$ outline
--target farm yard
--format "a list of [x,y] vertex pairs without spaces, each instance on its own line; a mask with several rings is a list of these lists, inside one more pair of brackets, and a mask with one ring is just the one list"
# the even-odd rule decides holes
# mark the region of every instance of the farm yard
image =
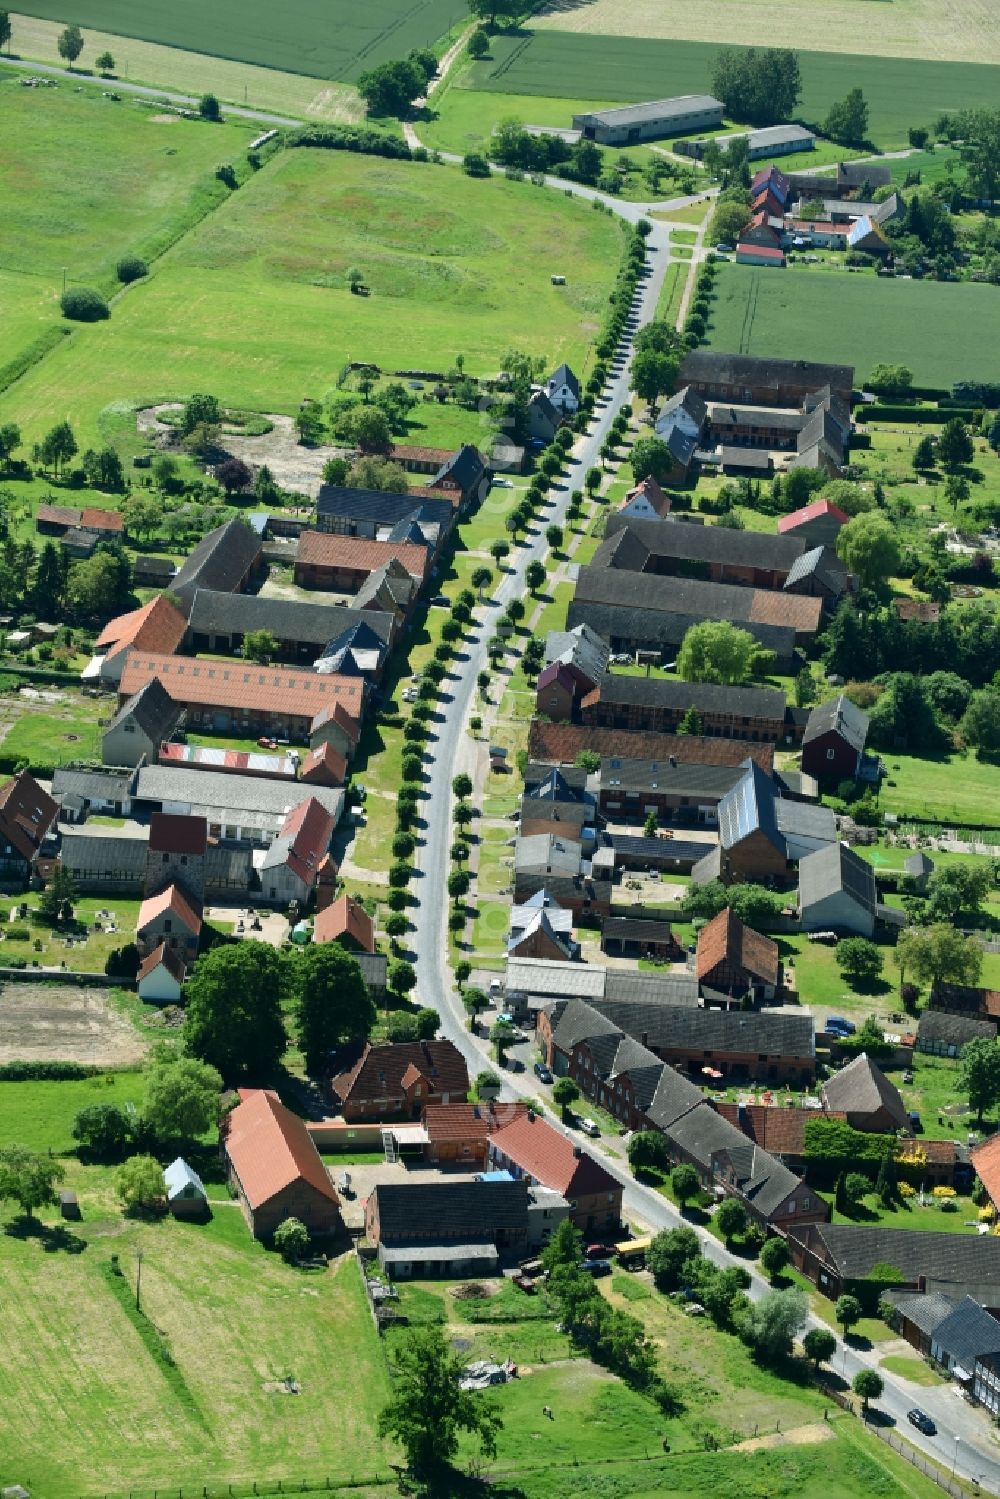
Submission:
[[320,0],[296,0],[278,9],[259,0],[244,6],[233,0],[216,0],[209,6],[197,0],[180,0],[166,8],[144,0],[83,0],[72,8],[71,18],[59,0],[30,0],[23,8],[27,14],[64,23],[70,18],[83,28],[93,27],[108,33],[137,37],[162,46],[180,48],[317,78],[352,82],[363,70],[388,59],[405,56],[411,48],[431,47],[468,13],[461,0],[381,0],[377,7],[361,8],[343,0],[325,4]]
[[777,6],[762,0],[705,0],[695,7],[678,0],[591,0],[587,5],[569,5],[553,0],[532,23],[540,29],[561,33],[703,41],[732,41],[765,36],[769,46],[797,47],[806,39],[817,51],[912,58],[933,58],[961,62],[1000,62],[1000,13],[976,0],[960,0],[944,8],[933,0],[898,0],[876,7],[853,0],[833,0],[819,12],[806,0],[781,0]]
[[995,372],[994,348],[1000,336],[1000,294],[988,285],[877,279],[873,274],[839,274],[792,270],[783,273],[729,265],[721,267],[709,330],[710,347],[758,355],[853,363],[861,380],[878,361],[900,362],[912,368],[917,385],[949,387],[960,378],[990,380]]
[[[264,167],[227,203],[164,256],[147,282],[130,290],[106,323],[83,327],[24,377],[4,400],[4,415],[35,435],[57,409],[91,442],[100,409],[109,403],[213,388],[226,405],[291,413],[305,394],[323,395],[346,360],[364,358],[389,368],[448,368],[461,351],[471,373],[492,373],[511,344],[586,368],[587,351],[618,265],[620,230],[616,222],[558,194],[516,182],[479,183],[455,171],[338,153],[299,150],[286,153]],[[369,298],[351,297],[343,273],[360,264],[373,293]],[[567,286],[552,287],[549,272],[557,265]]]
[[[476,90],[576,100],[609,98],[624,103],[708,90],[717,45],[702,41],[661,40],[618,34],[600,35],[534,30],[493,38],[490,57],[476,64],[468,76],[468,86]],[[909,126],[930,125],[940,112],[994,104],[1000,92],[1000,69],[997,64],[880,57],[798,49],[803,91],[797,113],[804,121],[821,122],[832,104],[854,87],[861,87],[870,109],[869,134],[883,151],[906,146]],[[865,25],[857,35],[865,33],[872,8],[864,5]]]

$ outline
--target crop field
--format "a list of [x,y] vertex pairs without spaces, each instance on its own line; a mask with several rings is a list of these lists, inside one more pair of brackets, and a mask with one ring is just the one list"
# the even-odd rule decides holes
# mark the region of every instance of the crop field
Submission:
[[291,0],[280,8],[261,0],[242,4],[237,0],[176,0],[167,7],[150,0],[68,0],[40,0],[26,0],[24,13],[64,24],[70,22],[107,32],[312,77],[350,81],[376,63],[403,56],[416,47],[430,47],[467,13],[463,0],[380,0],[370,7],[352,4],[350,0]]
[[[448,368],[460,352],[473,373],[494,371],[510,344],[583,369],[617,267],[621,232],[615,221],[555,192],[503,180],[475,181],[455,170],[300,149],[276,158],[160,261],[148,281],[131,289],[104,324],[85,326],[8,391],[0,410],[34,437],[48,428],[53,410],[65,414],[91,442],[99,410],[112,401],[213,390],[228,404],[270,411],[294,411],[303,395],[322,396],[346,360],[364,358],[388,368]],[[359,265],[372,291],[371,297],[352,297],[345,284],[345,270]],[[566,287],[551,286],[550,271],[566,275]]]
[[[493,39],[490,58],[476,64],[469,74],[469,86],[478,90],[576,100],[609,98],[621,103],[708,90],[717,46],[708,42],[659,40],[620,35],[585,35],[551,31],[529,31]],[[870,135],[883,150],[905,146],[908,126],[932,123],[939,112],[977,106],[992,107],[1000,93],[1000,68],[996,64],[878,57],[855,54],[799,50],[803,92],[797,113],[806,121],[821,122],[833,101],[843,98],[851,88],[860,86],[870,106]],[[866,18],[876,9],[866,0],[857,0]]]
[[796,48],[806,38],[814,50],[837,53],[865,52],[875,55],[1000,63],[1000,11],[981,0],[953,0],[945,6],[934,0],[893,0],[874,6],[867,0],[831,0],[819,11],[807,0],[782,0],[776,5],[764,0],[703,0],[695,7],[682,0],[591,0],[587,5],[552,0],[533,24],[559,32],[702,41],[732,42],[765,36],[767,45]]
[[996,366],[993,352],[1000,337],[1000,297],[994,287],[981,284],[881,280],[870,274],[759,270],[730,264],[722,267],[710,320],[709,339],[712,348],[761,356],[788,357],[853,364],[862,379],[878,361],[899,362],[912,368],[916,384],[949,388],[958,378],[991,379]]

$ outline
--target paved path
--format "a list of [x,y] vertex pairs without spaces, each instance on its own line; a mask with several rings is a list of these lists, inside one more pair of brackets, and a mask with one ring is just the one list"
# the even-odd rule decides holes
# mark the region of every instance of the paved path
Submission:
[[[198,108],[200,98],[156,87],[143,85],[116,78],[106,79],[91,76],[53,65],[32,62],[16,58],[0,57],[0,64],[33,75],[41,75],[61,78],[81,86],[100,87],[103,91],[130,95],[162,101],[186,108]],[[304,120],[233,105],[225,105],[223,115],[238,117],[273,126],[296,128],[303,124]]]

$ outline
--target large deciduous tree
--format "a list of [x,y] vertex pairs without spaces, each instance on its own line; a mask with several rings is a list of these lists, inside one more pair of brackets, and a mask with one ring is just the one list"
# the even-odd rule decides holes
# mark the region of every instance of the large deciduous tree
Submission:
[[164,1047],[154,1052],[149,1066],[143,1104],[143,1120],[156,1138],[165,1142],[187,1143],[213,1129],[219,1121],[222,1077],[216,1068],[193,1057],[175,1054]]
[[676,673],[686,681],[738,685],[746,681],[751,673],[758,644],[750,633],[724,620],[705,620],[690,627],[685,634],[676,662]]
[[281,1011],[281,1000],[289,984],[288,960],[280,951],[262,942],[243,940],[238,945],[218,947],[199,957],[186,985],[187,1001],[184,1035],[189,1053],[216,1067],[227,1081],[249,1076],[265,1078],[277,1067],[288,1041]]
[[300,1043],[310,1073],[318,1073],[331,1051],[345,1042],[366,1039],[374,1025],[376,1012],[357,959],[337,942],[307,947],[298,960],[296,1016]]
[[26,1217],[33,1218],[39,1208],[51,1205],[56,1201],[56,1185],[65,1178],[65,1171],[61,1164],[52,1157],[39,1155],[18,1144],[11,1144],[0,1148],[0,1201],[10,1200],[16,1202]]
[[797,53],[786,49],[747,47],[722,47],[717,54],[712,73],[712,92],[726,106],[726,114],[738,121],[760,126],[778,123],[791,118],[801,91],[801,79]]
[[463,1391],[459,1384],[463,1360],[450,1351],[440,1327],[433,1325],[409,1331],[398,1347],[393,1358],[395,1379],[392,1396],[378,1417],[380,1435],[393,1437],[403,1448],[411,1472],[424,1478],[450,1465],[458,1453],[460,1433],[464,1431],[477,1438],[486,1458],[495,1456],[497,1435],[503,1425],[496,1406],[479,1392]]

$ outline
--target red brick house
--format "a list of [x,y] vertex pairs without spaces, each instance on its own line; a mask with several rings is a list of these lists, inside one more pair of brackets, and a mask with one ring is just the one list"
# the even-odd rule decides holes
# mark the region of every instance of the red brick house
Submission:
[[289,1216],[299,1219],[314,1236],[333,1235],[342,1229],[339,1198],[304,1122],[285,1107],[272,1090],[241,1090],[241,1102],[222,1120],[221,1147],[229,1176],[254,1239],[268,1239]]
[[853,779],[858,775],[863,761],[869,722],[868,716],[847,697],[842,695],[811,709],[802,740],[802,770],[820,781],[835,782]]
[[772,999],[780,981],[781,968],[777,944],[747,926],[727,907],[701,929],[698,938],[695,967],[700,985],[737,997],[749,992],[757,999]]
[[375,951],[374,923],[360,902],[345,894],[319,911],[314,921],[313,940],[318,943],[337,941],[350,951],[361,951],[371,953]]
[[470,1167],[486,1164],[489,1137],[528,1111],[525,1103],[488,1102],[480,1104],[462,1103],[428,1104],[423,1111],[423,1123],[428,1138],[424,1151],[425,1160],[435,1164],[452,1164]]
[[398,560],[418,583],[423,583],[427,573],[430,555],[426,546],[410,542],[383,542],[366,538],[335,535],[314,531],[306,531],[300,536],[294,567],[294,579],[297,586],[349,593],[357,593],[370,576],[392,559]]
[[346,1121],[376,1121],[419,1117],[428,1103],[446,1104],[465,1102],[469,1087],[468,1070],[464,1059],[453,1043],[445,1039],[380,1045],[366,1044],[353,1065],[333,1078],[332,1089],[341,1106]]
[[55,800],[39,786],[29,771],[23,770],[8,780],[0,789],[0,885],[21,889],[26,887],[31,876],[42,842],[57,816],[58,806]]
[[488,1157],[491,1170],[509,1170],[512,1175],[558,1192],[570,1202],[571,1220],[585,1234],[596,1235],[615,1234],[620,1226],[623,1187],[598,1161],[570,1138],[530,1110],[491,1135],[488,1144]]

